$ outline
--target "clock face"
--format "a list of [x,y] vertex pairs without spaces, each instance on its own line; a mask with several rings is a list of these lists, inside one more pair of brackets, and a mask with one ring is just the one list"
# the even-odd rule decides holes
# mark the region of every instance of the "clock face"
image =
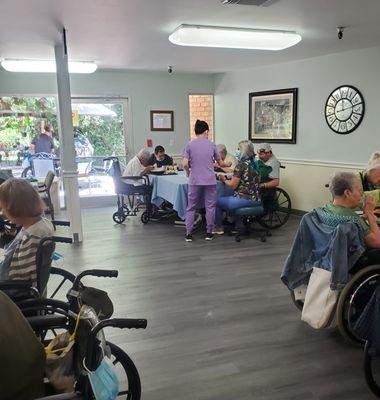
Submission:
[[330,94],[326,102],[325,109],[325,115],[326,121],[330,128],[337,133],[342,134],[347,134],[355,130],[360,124],[363,118],[365,109],[365,105],[363,97],[359,91],[359,90],[352,86],[346,85],[337,88]]

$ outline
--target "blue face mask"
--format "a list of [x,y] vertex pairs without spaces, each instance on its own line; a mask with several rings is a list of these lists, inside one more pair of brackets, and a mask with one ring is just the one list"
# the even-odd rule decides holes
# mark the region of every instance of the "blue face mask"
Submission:
[[99,366],[95,371],[89,371],[88,375],[93,392],[96,400],[114,400],[117,398],[119,391],[119,382],[116,374],[115,369],[111,361],[106,357],[104,357]]
[[235,156],[239,161],[241,157],[241,153],[240,150],[237,150],[235,153]]

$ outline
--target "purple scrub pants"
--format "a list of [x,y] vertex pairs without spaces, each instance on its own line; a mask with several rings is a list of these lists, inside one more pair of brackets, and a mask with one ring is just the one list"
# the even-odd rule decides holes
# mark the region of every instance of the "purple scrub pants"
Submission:
[[206,214],[207,232],[210,233],[213,231],[215,222],[215,214],[217,194],[216,189],[216,185],[188,185],[188,200],[185,218],[186,226],[186,230],[187,234],[191,234],[193,228],[195,211],[198,203],[201,197],[204,192],[204,205],[206,210]]

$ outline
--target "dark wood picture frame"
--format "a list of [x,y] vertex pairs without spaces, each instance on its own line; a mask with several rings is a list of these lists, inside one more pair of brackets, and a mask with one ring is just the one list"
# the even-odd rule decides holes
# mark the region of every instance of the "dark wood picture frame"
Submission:
[[263,143],[265,142],[274,143],[281,143],[296,144],[297,114],[297,106],[298,88],[291,88],[289,89],[275,90],[249,93],[249,126],[248,137],[250,141]]
[[165,110],[151,110],[150,113],[150,127],[151,131],[173,131],[174,129],[174,113],[173,111]]

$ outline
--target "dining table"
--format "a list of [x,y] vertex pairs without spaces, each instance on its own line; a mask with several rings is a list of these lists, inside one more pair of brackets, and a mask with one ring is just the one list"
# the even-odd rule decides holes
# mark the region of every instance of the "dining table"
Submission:
[[[180,219],[184,220],[187,206],[188,186],[189,179],[186,175],[184,171],[179,171],[174,174],[166,174],[158,175],[150,174],[149,177],[150,183],[152,187],[152,191],[151,202],[158,207],[159,207],[166,201],[172,204]],[[216,181],[217,187],[217,197],[232,195],[233,191],[227,187],[220,181]],[[204,200],[200,199],[196,209],[204,208]]]

